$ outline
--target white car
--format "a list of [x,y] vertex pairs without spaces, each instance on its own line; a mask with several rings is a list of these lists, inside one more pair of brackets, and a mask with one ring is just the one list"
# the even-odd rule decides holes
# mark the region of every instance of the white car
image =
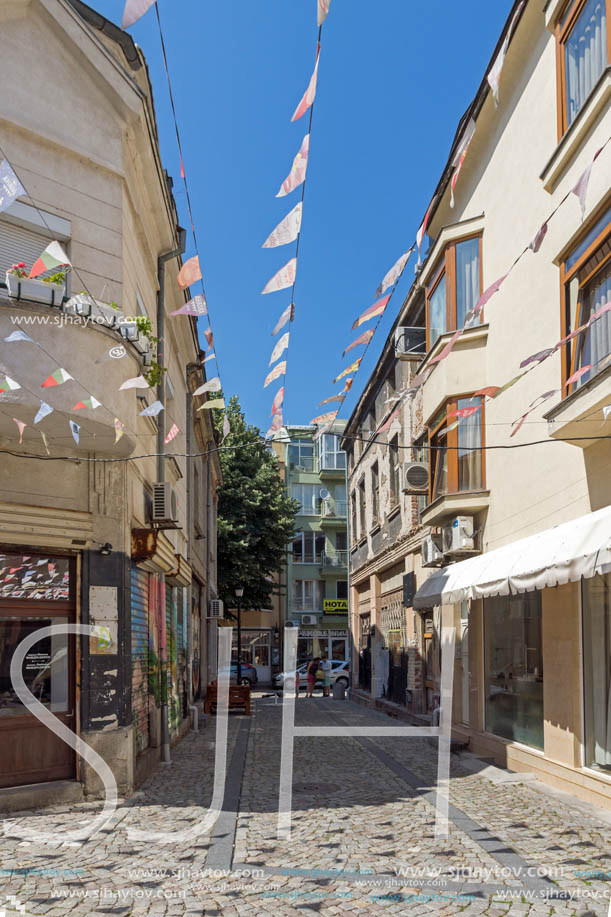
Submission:
[[[343,683],[346,688],[349,686],[349,662],[340,660],[331,660],[332,669],[330,674],[331,686],[333,686],[336,682]],[[299,676],[299,689],[304,691],[307,687],[307,667],[308,663],[302,663],[296,670]],[[282,672],[276,674],[272,679],[273,688],[283,689],[285,674]],[[317,680],[314,687],[322,687],[325,683],[321,680]]]

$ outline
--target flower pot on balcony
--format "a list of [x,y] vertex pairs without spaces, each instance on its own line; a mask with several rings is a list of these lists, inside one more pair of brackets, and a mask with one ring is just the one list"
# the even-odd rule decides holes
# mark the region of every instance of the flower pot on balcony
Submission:
[[53,305],[59,307],[62,303],[65,291],[64,285],[53,284],[35,279],[19,278],[16,274],[7,272],[6,275],[6,281],[10,297],[21,300]]

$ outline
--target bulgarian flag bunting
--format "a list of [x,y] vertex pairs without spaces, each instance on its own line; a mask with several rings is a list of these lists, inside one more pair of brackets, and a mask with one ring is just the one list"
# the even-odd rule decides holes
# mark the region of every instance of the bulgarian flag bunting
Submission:
[[91,396],[90,398],[79,402],[75,404],[72,410],[88,409],[95,409],[99,407],[102,403],[98,401],[95,397]]
[[353,372],[357,371],[363,358],[361,357],[353,363],[338,375],[332,382],[335,383],[344,377],[348,375]]
[[36,262],[34,263],[28,276],[30,278],[34,278],[51,269],[63,265],[71,266],[71,263],[60,245],[58,241],[53,241],[43,252]]
[[52,387],[61,385],[74,378],[63,368],[59,368],[54,372],[40,385],[44,388]]
[[352,329],[355,329],[367,321],[377,316],[382,315],[387,305],[391,295],[388,295],[378,300],[357,318],[352,325]]
[[0,382],[0,394],[9,390],[15,390],[21,388],[20,384],[14,380],[7,376],[2,380]]

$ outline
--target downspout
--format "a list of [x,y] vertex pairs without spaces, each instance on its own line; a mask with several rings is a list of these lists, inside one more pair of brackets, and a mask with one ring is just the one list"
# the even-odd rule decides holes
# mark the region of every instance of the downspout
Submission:
[[[188,682],[188,699],[191,711],[193,700],[193,638],[192,615],[192,584],[188,587],[187,616],[187,660]],[[192,374],[201,370],[201,365],[197,363],[189,363],[186,368],[186,453],[190,457],[192,444],[192,398],[190,380]],[[193,529],[193,517],[191,497],[193,476],[191,459],[187,459],[186,474],[187,535],[187,561],[191,566]],[[195,722],[197,722],[197,713],[195,713]]]
[[[179,228],[179,240],[178,247],[158,257],[157,329],[157,362],[160,369],[160,377],[157,387],[157,398],[165,407],[165,376],[164,372],[165,358],[165,263],[183,254],[186,248],[186,230]],[[168,719],[167,676],[167,655],[165,627],[165,601],[164,606],[161,610],[162,618],[162,633],[161,660],[162,672],[166,674],[164,679],[165,689],[162,699],[161,718],[163,759],[164,763],[170,763],[170,743]],[[165,428],[164,411],[157,414],[157,482],[163,482],[165,478]],[[162,594],[165,599],[165,587]]]

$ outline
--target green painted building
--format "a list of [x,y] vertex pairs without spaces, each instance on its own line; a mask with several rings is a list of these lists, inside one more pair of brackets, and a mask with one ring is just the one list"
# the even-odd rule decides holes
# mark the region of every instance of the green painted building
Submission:
[[345,421],[336,421],[327,433],[316,439],[317,426],[286,426],[276,436],[273,447],[283,462],[287,491],[300,505],[295,525],[297,535],[287,549],[286,593],[284,599],[284,618],[299,626],[298,661],[326,652],[330,659],[344,660],[349,658],[348,635],[348,543],[346,477],[346,453],[340,450],[340,438],[345,426]]

